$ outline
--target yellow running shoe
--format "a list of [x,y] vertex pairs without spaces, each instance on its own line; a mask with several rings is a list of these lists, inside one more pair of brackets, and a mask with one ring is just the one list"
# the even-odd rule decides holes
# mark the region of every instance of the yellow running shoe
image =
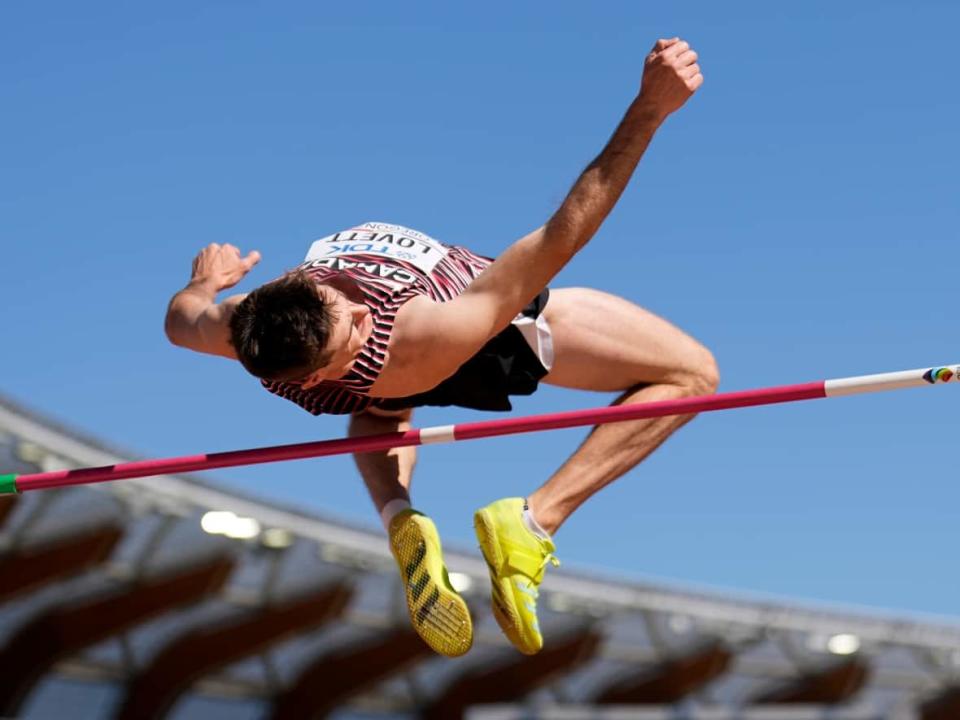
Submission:
[[489,569],[492,587],[492,602],[493,614],[504,633],[518,650],[529,655],[539,652],[543,645],[536,612],[536,604],[539,593],[538,588],[548,563],[558,566],[559,562],[553,554],[556,546],[549,540],[543,540],[531,532],[524,523],[522,517],[525,501],[521,498],[510,498],[497,501],[477,511],[474,517],[475,531],[485,560]]
[[407,509],[398,514],[390,523],[389,538],[392,552],[397,562],[404,585],[410,619],[415,630],[431,649],[444,656],[455,657],[466,653],[471,646],[473,637],[472,622],[468,607],[463,599],[451,585],[443,562],[440,539],[434,524],[428,517],[412,509]]

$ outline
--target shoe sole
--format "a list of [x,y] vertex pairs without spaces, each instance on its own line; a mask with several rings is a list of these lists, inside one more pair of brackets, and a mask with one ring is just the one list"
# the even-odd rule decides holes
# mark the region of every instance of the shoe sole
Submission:
[[499,577],[499,568],[503,566],[505,558],[496,534],[494,518],[488,511],[481,509],[474,514],[474,528],[482,554],[488,566],[492,589],[491,600],[493,615],[503,633],[516,649],[525,654],[530,655],[536,654],[541,648],[527,646],[521,639],[520,629],[523,625],[513,603],[511,586],[508,579]]
[[391,534],[390,543],[403,580],[409,617],[416,632],[433,651],[448,657],[458,657],[470,649],[473,638],[472,621],[468,606],[462,598],[449,584],[443,561],[439,543],[434,531],[425,529],[421,524],[424,516],[412,515],[400,523]]

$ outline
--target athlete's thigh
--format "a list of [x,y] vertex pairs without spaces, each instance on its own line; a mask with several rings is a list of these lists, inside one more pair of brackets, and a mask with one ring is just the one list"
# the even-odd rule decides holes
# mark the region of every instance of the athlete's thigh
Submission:
[[703,371],[705,366],[713,363],[712,357],[702,345],[667,321],[625,299],[600,291],[583,288],[552,289],[545,313],[553,334],[554,364],[544,382],[565,387],[601,391],[620,391],[645,383],[680,382],[684,377]]

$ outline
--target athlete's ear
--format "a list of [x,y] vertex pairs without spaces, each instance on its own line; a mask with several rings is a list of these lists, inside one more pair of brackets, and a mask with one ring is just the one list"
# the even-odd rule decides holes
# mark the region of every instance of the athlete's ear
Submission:
[[370,310],[368,306],[364,304],[352,303],[350,311],[353,324],[358,325],[370,314]]

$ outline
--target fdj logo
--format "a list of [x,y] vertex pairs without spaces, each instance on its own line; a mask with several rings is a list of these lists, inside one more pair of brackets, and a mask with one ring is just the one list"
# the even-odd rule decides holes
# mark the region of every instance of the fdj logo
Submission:
[[938,382],[948,382],[955,377],[956,377],[957,373],[954,369],[948,368],[932,368],[924,373],[923,379],[929,383],[934,384]]

